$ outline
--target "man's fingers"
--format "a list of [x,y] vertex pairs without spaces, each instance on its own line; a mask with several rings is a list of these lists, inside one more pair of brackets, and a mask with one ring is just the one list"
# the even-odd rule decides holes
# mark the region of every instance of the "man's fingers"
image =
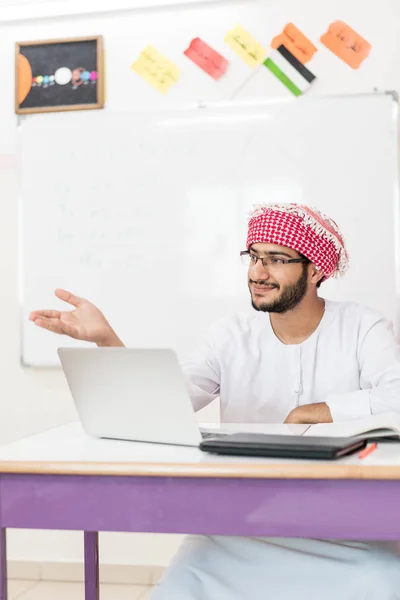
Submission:
[[58,334],[63,334],[72,337],[76,337],[76,333],[75,328],[59,321],[59,319],[55,319],[41,318],[40,317],[35,320],[35,325],[42,328]]
[[37,318],[34,322],[36,326],[40,327],[59,334],[63,333],[61,327],[60,329],[60,324],[45,318]]
[[79,297],[63,289],[56,289],[54,293],[55,293],[56,297],[57,297],[63,301],[68,303],[76,307],[78,307],[82,301],[82,298]]
[[61,313],[59,311],[51,310],[38,310],[30,313],[29,319],[36,322],[37,318],[60,318]]

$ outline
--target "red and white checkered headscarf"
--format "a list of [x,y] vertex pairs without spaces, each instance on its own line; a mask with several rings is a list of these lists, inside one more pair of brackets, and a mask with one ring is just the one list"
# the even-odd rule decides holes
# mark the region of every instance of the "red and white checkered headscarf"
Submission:
[[270,243],[288,247],[307,257],[314,265],[324,273],[324,279],[343,276],[348,268],[349,260],[343,237],[336,223],[327,216],[316,209],[304,205],[294,204],[267,204],[255,206],[250,215],[247,242],[247,250],[254,243]]

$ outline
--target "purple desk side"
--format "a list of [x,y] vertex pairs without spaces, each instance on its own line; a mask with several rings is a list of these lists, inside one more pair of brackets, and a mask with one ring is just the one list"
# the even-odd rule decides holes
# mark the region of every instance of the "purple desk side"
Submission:
[[400,540],[400,521],[398,508],[400,500],[400,480],[355,480],[277,479],[93,476],[1,474],[0,482],[0,600],[7,600],[6,584],[7,580],[5,528],[81,530],[85,532],[85,600],[99,600],[98,549],[98,532],[105,531],[212,534],[218,535],[300,537],[364,540]]

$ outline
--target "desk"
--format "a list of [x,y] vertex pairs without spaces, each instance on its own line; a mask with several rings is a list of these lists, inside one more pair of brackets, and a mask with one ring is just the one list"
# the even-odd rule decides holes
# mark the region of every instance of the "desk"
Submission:
[[78,423],[72,423],[17,442],[0,447],[0,600],[7,600],[6,528],[84,530],[85,555],[85,600],[99,600],[98,549],[98,531],[213,534],[218,535],[304,537],[347,539],[400,539],[399,503],[400,499],[400,444],[382,444],[367,458],[361,461],[354,455],[333,463],[300,460],[262,459],[208,455],[195,448],[100,440],[87,437]]

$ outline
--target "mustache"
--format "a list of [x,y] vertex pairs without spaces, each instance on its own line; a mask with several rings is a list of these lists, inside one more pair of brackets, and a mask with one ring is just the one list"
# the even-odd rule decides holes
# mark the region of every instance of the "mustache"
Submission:
[[255,280],[249,279],[249,282],[250,284],[254,284],[260,287],[262,286],[270,288],[274,288],[279,289],[280,286],[278,284],[269,282],[266,280]]

